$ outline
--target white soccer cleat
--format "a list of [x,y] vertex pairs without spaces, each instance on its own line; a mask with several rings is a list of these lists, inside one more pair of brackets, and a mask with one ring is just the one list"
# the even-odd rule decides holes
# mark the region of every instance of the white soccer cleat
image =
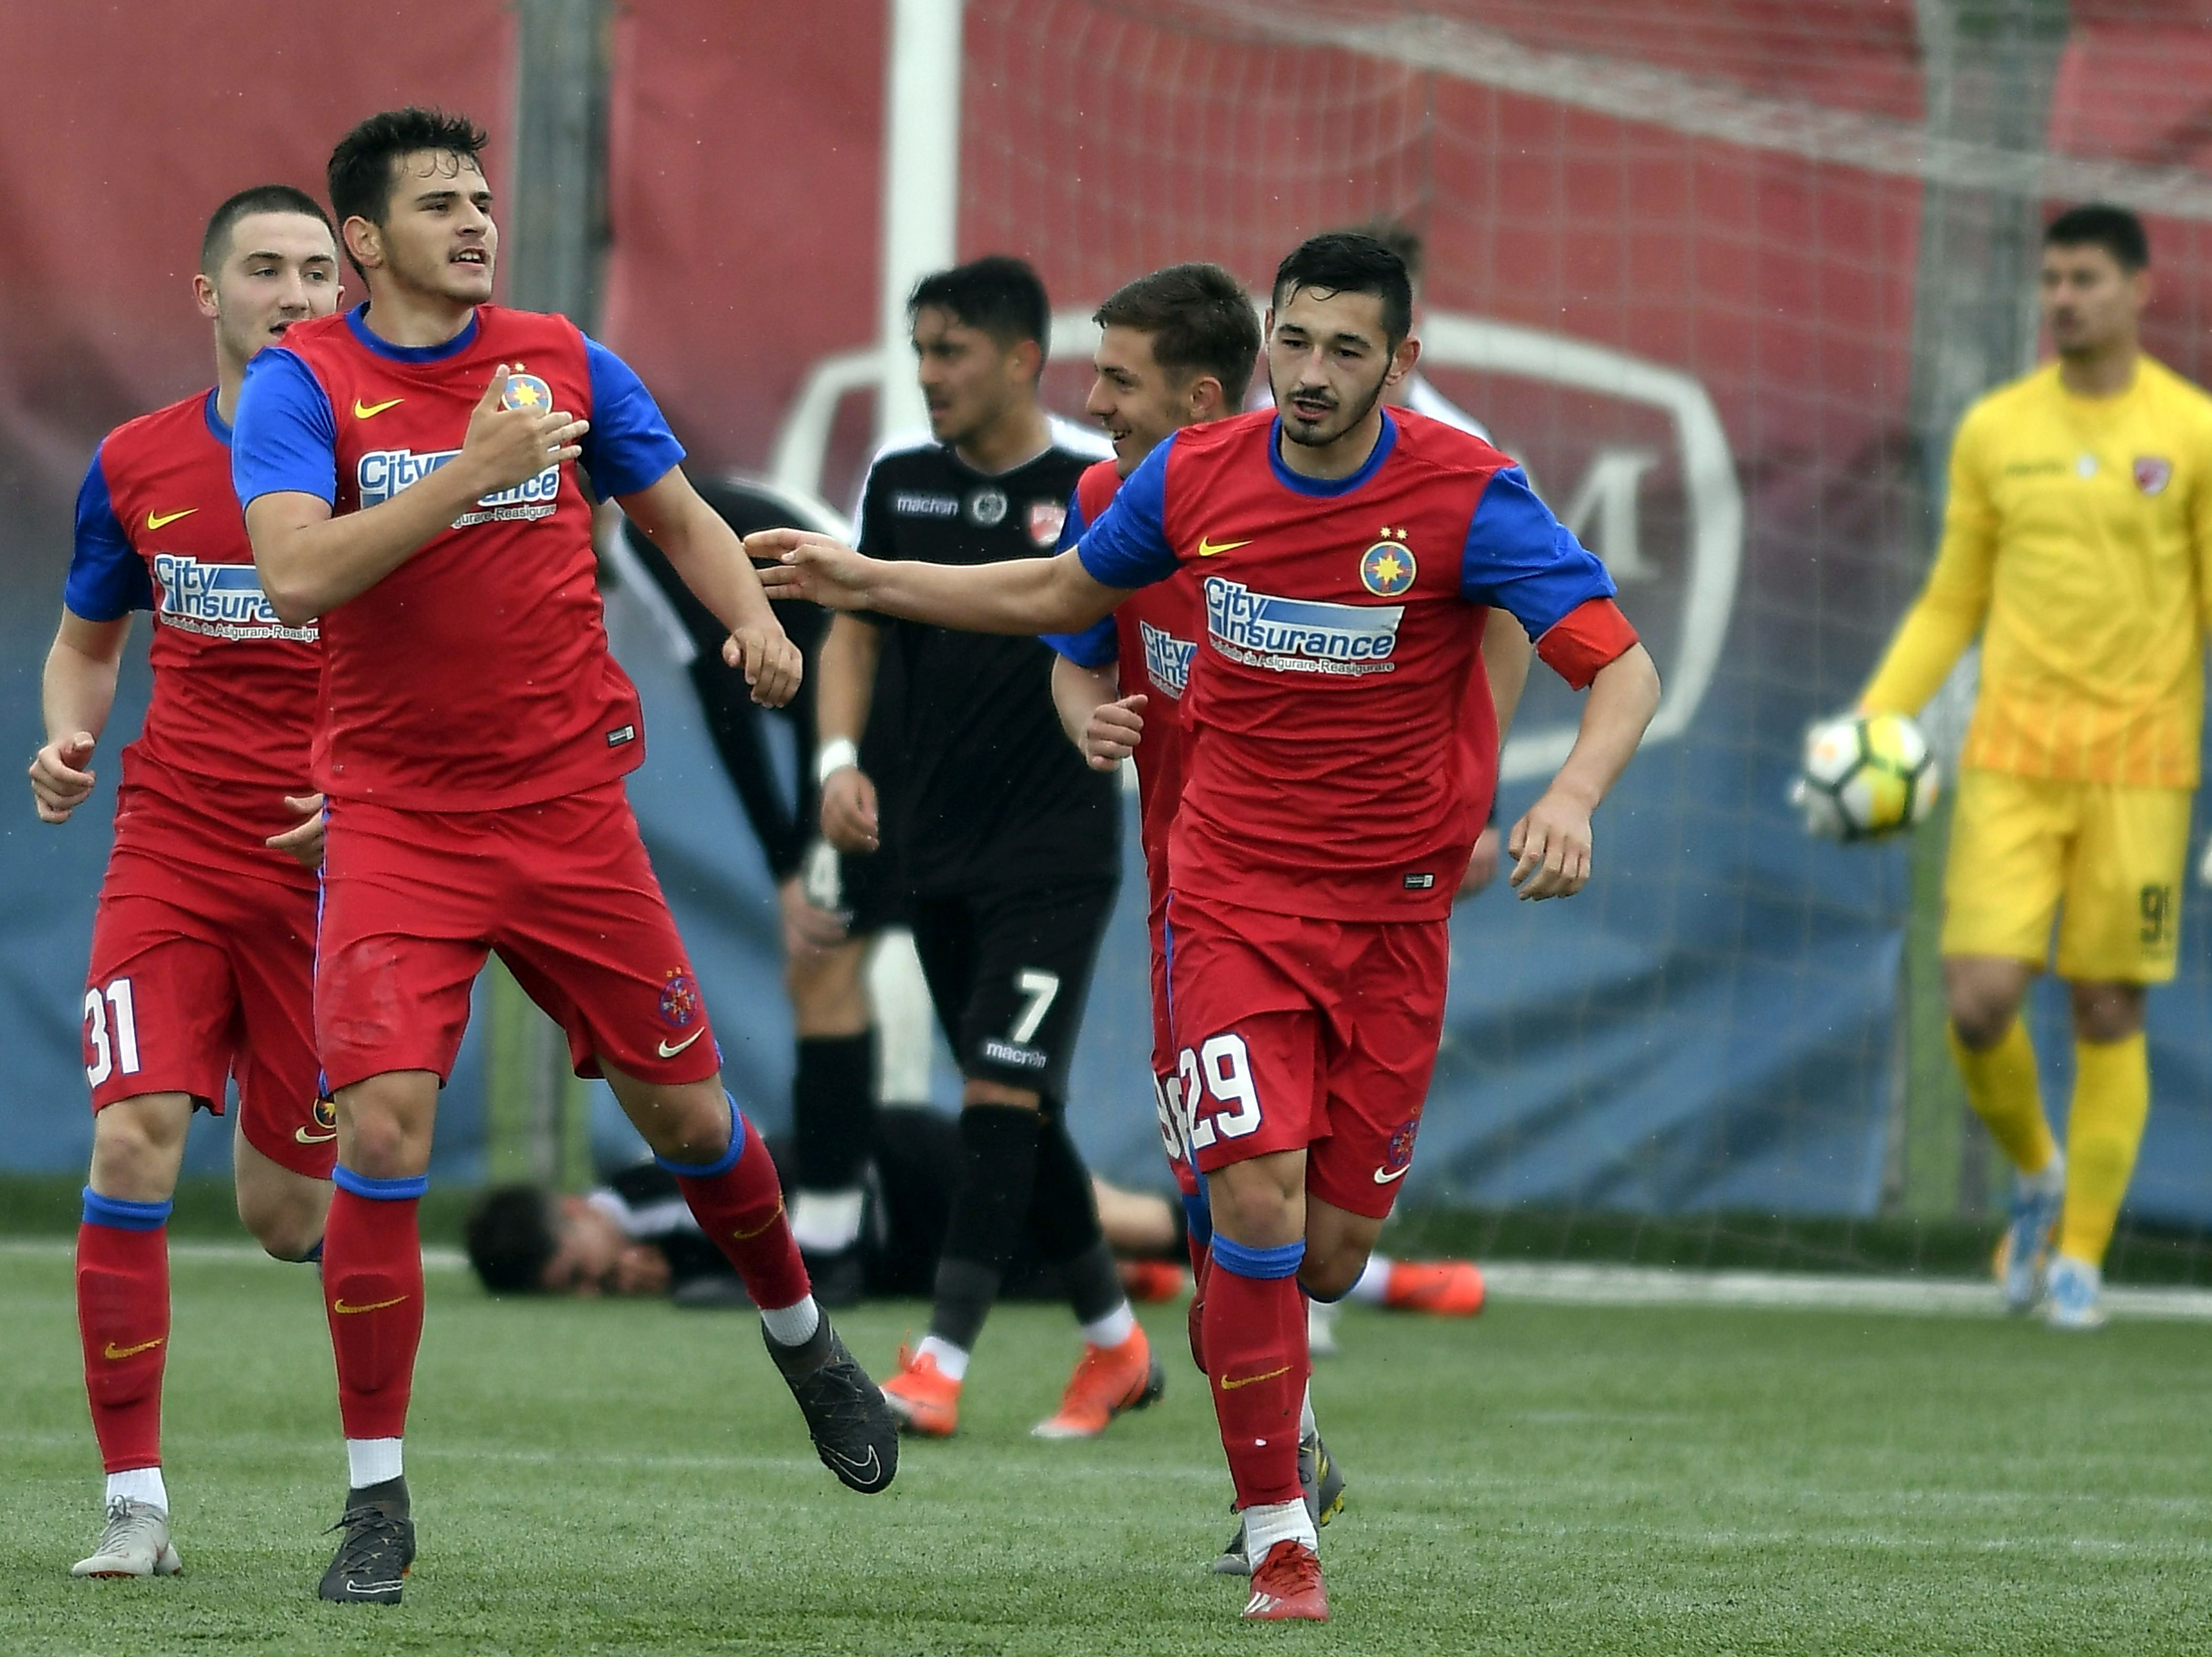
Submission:
[[2056,1182],[2020,1179],[2009,1211],[2007,1227],[1992,1262],[2006,1310],[2021,1314],[2031,1310],[2045,1293],[2045,1278],[2051,1259],[2050,1245],[2060,1217],[2063,1186]]
[[2044,1310],[2046,1325],[2053,1329],[2073,1332],[2092,1331],[2103,1327],[2108,1320],[2101,1304],[2101,1273],[2099,1267],[2060,1253],[2054,1258],[2047,1273]]
[[118,1496],[110,1499],[106,1508],[106,1525],[94,1554],[72,1566],[71,1575],[80,1578],[138,1577],[176,1575],[181,1571],[181,1560],[170,1540],[168,1514],[164,1509],[143,1502]]

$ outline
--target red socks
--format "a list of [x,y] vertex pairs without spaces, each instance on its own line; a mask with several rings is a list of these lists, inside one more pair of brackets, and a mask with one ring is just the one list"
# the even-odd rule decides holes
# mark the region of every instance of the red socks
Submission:
[[403,1435],[423,1322],[423,1281],[417,1209],[428,1177],[381,1180],[362,1176],[340,1165],[337,1169],[323,1251],[323,1287],[337,1374],[343,1435],[349,1439],[398,1438]]
[[1296,1501],[1302,1496],[1297,1466],[1301,1406],[1310,1371],[1304,1305],[1295,1275],[1304,1251],[1302,1243],[1268,1249],[1242,1247],[1216,1234],[1212,1242],[1212,1266],[1207,1278],[1202,1328],[1205,1356],[1223,1442],[1240,1508]]
[[90,1414],[106,1472],[112,1473],[160,1466],[161,1390],[171,1321],[166,1227],[172,1204],[132,1202],[102,1197],[86,1188],[76,1264],[76,1291]]
[[659,1158],[660,1165],[676,1175],[679,1189],[704,1233],[731,1261],[757,1306],[768,1312],[794,1306],[811,1294],[811,1283],[789,1226],[777,1173],[757,1131],[732,1106],[731,1145],[725,1156],[713,1163],[686,1165]]

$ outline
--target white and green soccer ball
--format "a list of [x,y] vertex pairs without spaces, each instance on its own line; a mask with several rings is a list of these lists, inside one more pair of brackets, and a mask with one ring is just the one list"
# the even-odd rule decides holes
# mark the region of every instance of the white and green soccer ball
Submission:
[[1817,723],[1808,731],[1801,773],[1791,788],[1790,801],[1804,816],[1808,833],[1847,842],[1879,839],[1909,828],[1927,817],[1939,793],[1939,771],[1923,732],[1911,718],[1893,713],[1844,717]]

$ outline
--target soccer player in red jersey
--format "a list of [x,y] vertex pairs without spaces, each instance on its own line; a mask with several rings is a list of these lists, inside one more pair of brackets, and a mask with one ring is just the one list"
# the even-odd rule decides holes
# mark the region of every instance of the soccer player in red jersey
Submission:
[[642,846],[621,780],[643,755],[640,703],[606,646],[580,462],[596,495],[617,499],[732,633],[724,650],[764,704],[789,699],[800,667],[733,535],[684,477],[681,450],[637,376],[565,319],[490,306],[497,237],[478,155],[486,135],[467,120],[411,108],[363,121],[332,152],[328,183],[347,253],[368,285],[368,305],[298,330],[258,361],[241,393],[233,474],[266,591],[280,616],[321,618],[325,658],[314,772],[330,801],[315,992],[317,1042],[337,1103],[338,1158],[323,1266],[350,1472],[342,1543],[319,1591],[330,1599],[397,1603],[415,1545],[401,1448],[424,1298],[416,1205],[426,1185],[437,1095],[460,1044],[473,980],[493,949],[566,1032],[579,1074],[602,1074],[762,1310],[763,1334],[827,1466],[854,1490],[882,1490],[896,1470],[896,1430],[881,1399],[814,1303],[766,1149],[725,1093],[706,1008]]
[[277,1259],[314,1259],[323,1233],[336,1138],[312,1041],[312,970],[321,821],[307,779],[319,655],[314,627],[284,623],[263,598],[229,481],[231,424],[247,361],[295,324],[336,310],[340,275],[331,223],[313,199],[290,186],[264,185],[224,201],[206,226],[194,294],[214,325],[216,386],[116,428],[99,446],[81,489],[62,620],[43,675],[46,740],[29,768],[39,817],[64,823],[94,791],[90,759],[110,714],[133,610],[151,610],[153,693],[141,736],[123,750],[114,843],[98,910],[83,1005],[85,1063],[96,1116],[75,1272],[88,1396],[106,1473],[106,1530],[78,1576],[167,1575],[179,1569],[161,1466],[160,1403],[171,1325],[166,1230],[193,1109],[222,1112],[228,1083],[238,1083],[240,1120],[232,1139],[237,1205],[246,1228]]
[[1381,402],[1418,360],[1404,264],[1373,238],[1339,233],[1305,242],[1278,267],[1267,331],[1269,373],[1279,410],[1177,431],[1153,450],[1072,552],[988,574],[871,561],[826,539],[784,530],[750,537],[749,551],[786,560],[769,584],[821,601],[988,631],[1074,631],[1108,614],[1129,593],[1194,566],[1206,621],[1184,699],[1188,775],[1170,843],[1170,984],[1182,1130],[1207,1178],[1215,1233],[1202,1332],[1205,1359],[1254,1566],[1247,1618],[1325,1619],[1328,1607],[1297,1466],[1298,1410],[1309,1366],[1300,1286],[1329,1298],[1356,1281],[1407,1168],[1442,1029],[1450,899],[1477,830],[1457,731],[1479,654],[1469,606],[1510,610],[1556,671],[1589,694],[1574,751],[1508,839],[1522,898],[1569,896],[1589,877],[1592,812],[1627,763],[1658,701],[1657,673],[1617,607],[1606,572],[1531,493],[1516,467],[1482,440]]

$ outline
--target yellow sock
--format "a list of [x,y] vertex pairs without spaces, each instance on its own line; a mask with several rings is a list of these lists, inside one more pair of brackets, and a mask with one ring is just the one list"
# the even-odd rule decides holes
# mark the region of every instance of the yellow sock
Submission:
[[2023,1022],[2016,1017],[1996,1045],[1984,1051],[1971,1050],[1961,1042],[1954,1028],[1948,1030],[1951,1050],[1965,1083],[1969,1102],[2016,1169],[2027,1176],[2042,1172],[2057,1155],[2057,1145],[2041,1104],[2034,1052]]
[[2100,1268],[2134,1166],[2150,1102],[2146,1037],[2140,1033],[2114,1043],[2075,1042],[2076,1075],[2068,1133],[2068,1162],[2058,1252]]

